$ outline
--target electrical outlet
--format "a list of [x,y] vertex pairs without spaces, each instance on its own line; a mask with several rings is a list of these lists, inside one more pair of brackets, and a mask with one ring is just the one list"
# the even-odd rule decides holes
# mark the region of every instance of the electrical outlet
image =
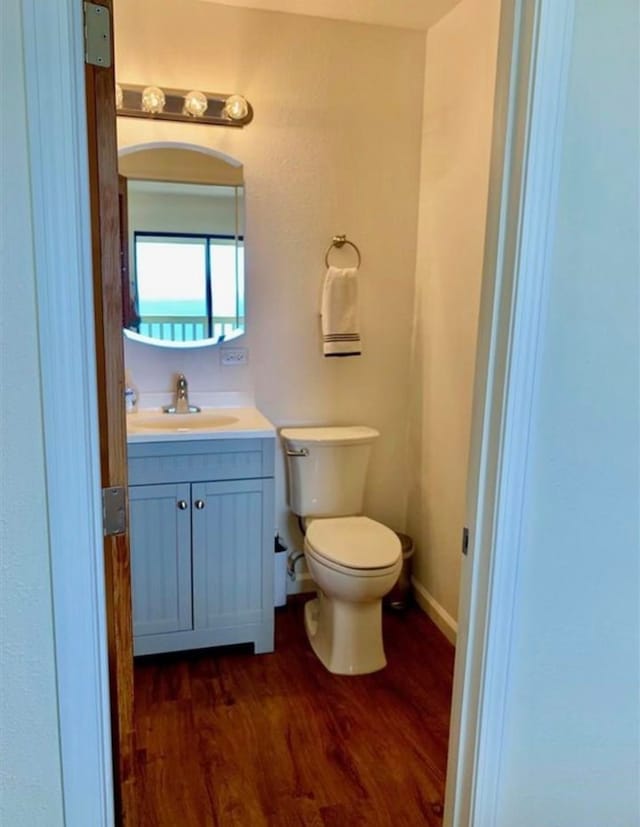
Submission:
[[220,363],[224,366],[236,366],[248,364],[248,349],[240,347],[238,348],[221,348],[220,353]]

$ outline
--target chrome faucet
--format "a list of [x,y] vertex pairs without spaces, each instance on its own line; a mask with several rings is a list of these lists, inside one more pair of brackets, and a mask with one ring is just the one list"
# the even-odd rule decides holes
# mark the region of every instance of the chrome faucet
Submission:
[[183,414],[196,413],[200,412],[200,407],[189,404],[188,393],[188,384],[184,374],[178,374],[176,384],[176,398],[175,405],[170,405],[163,408],[164,412],[170,414]]

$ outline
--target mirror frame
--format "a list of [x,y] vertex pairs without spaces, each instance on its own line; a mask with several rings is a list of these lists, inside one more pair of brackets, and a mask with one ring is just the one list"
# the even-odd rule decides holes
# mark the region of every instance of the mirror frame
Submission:
[[[198,153],[212,157],[225,162],[233,167],[243,169],[244,165],[237,159],[224,153],[205,146],[183,142],[169,141],[152,141],[123,146],[118,148],[118,159],[144,150],[165,149],[180,149]],[[231,338],[220,341],[211,338],[192,341],[175,341],[156,339],[123,327],[122,330],[125,337],[131,340],[152,346],[170,349],[192,349],[225,345],[229,342],[234,342],[246,333],[246,310],[245,313],[245,324],[241,332]],[[246,265],[243,277],[246,296]],[[202,184],[215,185],[215,182],[201,181]],[[243,175],[243,188],[246,199],[246,186]],[[243,238],[247,234],[243,231]]]

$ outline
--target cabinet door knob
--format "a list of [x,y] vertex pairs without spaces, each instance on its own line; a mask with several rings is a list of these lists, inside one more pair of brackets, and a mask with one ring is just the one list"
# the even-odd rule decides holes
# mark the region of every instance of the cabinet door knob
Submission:
[[202,510],[205,506],[205,502],[202,500],[196,500],[195,504],[195,508],[198,510]]
[[177,503],[177,507],[181,510],[186,510],[188,507],[188,503],[184,500],[179,500]]

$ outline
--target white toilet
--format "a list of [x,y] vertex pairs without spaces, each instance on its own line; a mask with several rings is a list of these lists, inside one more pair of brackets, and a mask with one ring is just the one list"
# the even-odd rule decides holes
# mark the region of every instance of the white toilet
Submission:
[[281,430],[287,458],[289,483],[289,508],[304,520],[305,532],[304,550],[309,570],[318,588],[318,597],[305,605],[305,628],[313,650],[327,669],[333,673],[354,675],[374,672],[386,666],[382,637],[382,599],[395,585],[402,567],[401,543],[394,531],[362,514],[365,481],[371,446],[379,434],[376,430],[362,426],[336,427],[289,428]]

